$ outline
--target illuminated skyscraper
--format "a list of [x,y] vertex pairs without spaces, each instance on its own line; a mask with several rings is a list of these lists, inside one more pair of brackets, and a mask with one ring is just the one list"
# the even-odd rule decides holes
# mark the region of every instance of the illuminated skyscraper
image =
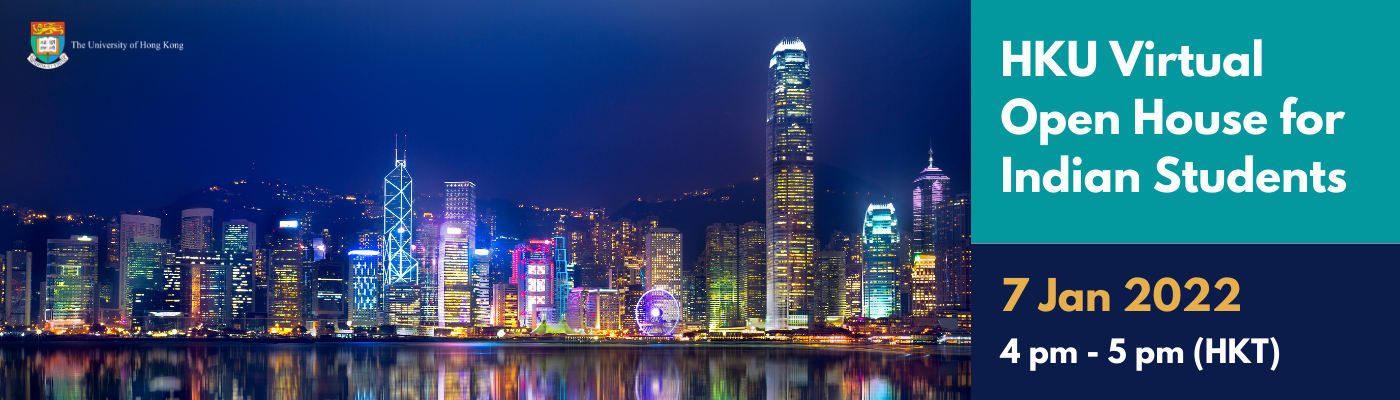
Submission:
[[286,332],[295,332],[295,328],[303,325],[305,315],[304,302],[305,271],[303,267],[305,256],[302,232],[298,220],[279,221],[279,226],[273,233],[271,264],[272,283],[269,316],[271,320],[271,328]]
[[933,150],[929,149],[929,166],[922,171],[914,183],[915,187],[913,193],[913,223],[910,247],[911,252],[916,255],[932,255],[934,251],[934,245],[937,226],[936,207],[945,200],[945,192],[950,180],[941,169],[933,165]]
[[769,66],[768,108],[766,130],[766,164],[767,284],[767,313],[766,326],[770,329],[786,329],[791,313],[803,314],[809,311],[811,299],[811,271],[816,244],[814,230],[814,155],[812,145],[811,95],[809,74],[810,64],[805,46],[799,38],[785,38],[775,47]]
[[894,208],[892,204],[870,204],[866,213],[862,238],[864,265],[862,277],[862,299],[861,303],[863,316],[869,318],[884,318],[896,316],[898,311],[898,273],[897,269],[900,257],[896,250],[899,239]]
[[100,242],[96,237],[74,235],[69,239],[53,239],[48,241],[48,272],[46,282],[45,318],[53,328],[75,328],[94,321],[96,317],[95,294],[99,248]]
[[572,265],[569,261],[567,249],[567,241],[561,234],[552,239],[552,256],[554,276],[553,284],[554,294],[552,299],[557,318],[562,320],[567,312],[567,297],[574,286],[571,271]]
[[124,295],[129,306],[124,314],[129,316],[129,320],[133,327],[144,327],[153,313],[163,313],[171,311],[164,308],[165,293],[166,252],[169,247],[168,240],[150,237],[136,237],[126,244],[125,280],[126,284]]
[[473,322],[474,301],[473,297],[475,286],[472,270],[476,238],[475,185],[470,182],[447,182],[443,218],[440,235],[441,239],[440,253],[437,259],[441,265],[438,269],[441,285],[440,322],[449,326],[471,326]]
[[315,262],[313,270],[316,274],[313,281],[314,285],[312,289],[313,299],[311,307],[311,311],[317,321],[317,334],[326,333],[325,327],[336,329],[343,327],[347,317],[346,301],[347,297],[347,271],[346,264],[339,257],[332,257]]
[[542,322],[542,318],[557,318],[558,314],[541,315],[537,310],[546,307],[554,311],[555,279],[555,267],[552,240],[532,240],[527,243],[519,244],[514,251],[512,265],[514,274],[511,281],[516,285],[519,292],[518,320],[519,326],[533,328]]
[[622,315],[626,307],[622,303],[622,294],[617,289],[609,289],[581,287],[571,289],[571,293],[565,298],[568,309],[566,314],[568,326],[576,331],[591,334],[596,334],[608,332],[616,332],[621,329]]
[[256,224],[243,219],[237,219],[222,223],[222,250],[226,251],[241,252],[254,252],[257,248]]
[[911,306],[910,315],[917,317],[932,317],[937,309],[937,296],[936,255],[914,255],[912,276],[911,295]]
[[493,284],[492,291],[492,326],[511,327],[519,326],[519,296],[517,288],[518,284],[506,283]]
[[213,210],[208,208],[194,208],[181,211],[181,230],[179,238],[179,250],[212,250],[214,245],[213,222]]
[[474,250],[474,261],[471,278],[473,283],[473,291],[472,295],[474,324],[478,326],[492,326],[492,288],[490,278],[490,267],[493,255],[492,251],[487,248],[479,248]]
[[3,285],[1,285],[0,302],[0,323],[23,326],[34,324],[32,305],[35,300],[31,289],[30,274],[37,273],[32,265],[32,253],[19,248],[22,242],[16,242],[16,249],[6,252],[4,263],[0,265],[3,269],[0,274],[3,274]]
[[740,254],[741,270],[743,274],[741,285],[742,293],[740,297],[743,308],[743,319],[762,319],[766,318],[767,302],[767,270],[766,263],[767,259],[765,229],[765,224],[757,222],[749,222],[739,227],[737,234],[737,246]]
[[441,326],[443,289],[442,284],[442,261],[440,257],[442,253],[442,222],[439,217],[431,213],[422,213],[416,224],[414,235],[414,244],[411,248],[413,257],[419,262],[418,281],[419,310],[420,316],[418,325],[436,327]]
[[[159,218],[137,215],[124,214],[119,217],[118,237],[117,241],[118,249],[118,267],[116,281],[116,292],[118,299],[117,309],[115,313],[119,316],[119,320],[113,322],[123,326],[130,326],[132,306],[131,301],[133,297],[129,278],[132,274],[131,269],[132,258],[130,252],[131,244],[141,238],[159,238],[161,233],[161,222]],[[143,260],[157,263],[158,261]]]
[[746,282],[739,246],[739,229],[731,224],[713,224],[706,228],[705,248],[701,256],[708,286],[708,326],[711,328],[743,326],[746,318],[743,313],[742,297]]
[[419,293],[420,287],[418,277],[419,262],[412,255],[414,213],[412,179],[406,169],[406,161],[396,149],[395,154],[395,167],[384,179],[384,214],[382,235],[385,245],[382,252],[384,259],[384,292],[383,296],[387,322],[403,330],[411,329],[419,325]]
[[[652,230],[646,235],[643,273],[647,290],[663,289],[676,294],[684,292],[682,269],[682,235],[678,230],[671,228],[658,228]],[[686,299],[681,299],[683,304]]]
[[964,192],[938,205],[937,209],[938,223],[935,245],[936,263],[936,272],[939,290],[937,296],[938,308],[943,311],[972,310],[972,286],[970,208],[970,197]]
[[844,317],[846,305],[846,253],[841,251],[821,251],[815,253],[816,263],[814,285],[814,296],[815,300],[811,315],[814,321],[819,321],[829,317]]
[[380,299],[382,276],[380,272],[381,255],[376,242],[370,244],[362,243],[354,250],[348,252],[351,270],[351,295],[350,314],[351,324],[356,327],[377,327],[380,323]]

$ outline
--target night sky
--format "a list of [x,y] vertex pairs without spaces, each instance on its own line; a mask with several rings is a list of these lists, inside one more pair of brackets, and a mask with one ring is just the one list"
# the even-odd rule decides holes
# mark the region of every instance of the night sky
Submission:
[[[394,134],[408,134],[408,164],[419,192],[441,193],[443,180],[477,182],[480,196],[543,206],[605,206],[611,211],[636,198],[675,198],[679,193],[750,179],[762,170],[767,62],[782,37],[801,37],[812,59],[816,158],[908,198],[912,181],[925,164],[930,140],[956,191],[969,191],[969,5],[965,2],[771,2],[733,1],[473,2],[206,2],[132,1],[124,2],[0,2],[0,167],[0,201],[55,212],[79,211],[101,214],[163,206],[182,194],[218,183],[253,177],[272,177],[342,192],[376,193],[392,166]],[[66,21],[66,42],[183,42],[185,50],[65,49],[71,60],[55,70],[42,70],[28,64],[30,21]]]

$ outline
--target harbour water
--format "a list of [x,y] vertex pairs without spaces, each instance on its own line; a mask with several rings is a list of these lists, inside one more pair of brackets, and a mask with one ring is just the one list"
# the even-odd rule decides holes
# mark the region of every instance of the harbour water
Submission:
[[472,342],[460,343],[270,343],[192,342],[82,342],[0,343],[0,393],[6,399],[630,399],[965,399],[971,396],[970,348],[953,346],[890,346],[861,348],[783,344],[600,344]]

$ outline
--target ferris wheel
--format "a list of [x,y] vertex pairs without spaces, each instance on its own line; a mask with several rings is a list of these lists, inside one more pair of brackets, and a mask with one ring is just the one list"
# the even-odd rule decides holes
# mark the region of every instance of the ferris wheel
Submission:
[[675,296],[663,289],[657,288],[643,293],[635,307],[635,316],[639,334],[649,336],[670,336],[682,319],[681,312],[681,305]]

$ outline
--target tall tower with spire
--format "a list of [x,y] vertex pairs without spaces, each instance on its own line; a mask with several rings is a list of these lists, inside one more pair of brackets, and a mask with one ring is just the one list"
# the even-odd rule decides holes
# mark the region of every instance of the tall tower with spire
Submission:
[[804,43],[799,38],[785,38],[775,48],[769,63],[768,111],[766,125],[766,155],[767,305],[766,326],[770,329],[787,329],[792,315],[811,315],[811,307],[814,303],[814,254],[816,247],[814,224],[814,155],[812,145],[811,97],[809,73],[810,64]]
[[913,200],[913,231],[909,245],[913,258],[913,266],[910,285],[910,309],[908,313],[917,317],[931,317],[938,305],[939,280],[947,280],[948,276],[938,277],[937,266],[939,262],[935,244],[937,242],[939,206],[944,202],[950,179],[942,171],[934,165],[934,152],[930,143],[928,165],[914,181]]
[[910,251],[915,255],[932,255],[934,250],[934,240],[937,226],[936,213],[937,206],[945,200],[945,193],[949,184],[949,177],[940,169],[934,165],[934,152],[931,145],[929,151],[928,165],[918,176],[914,181],[913,200],[913,232],[911,236]]
[[406,150],[401,152],[398,147],[398,136],[396,136],[394,169],[384,178],[384,202],[383,239],[386,247],[383,252],[384,268],[384,301],[387,322],[396,326],[402,331],[415,328],[419,325],[419,301],[418,262],[412,254],[414,212],[412,179],[406,168]]

